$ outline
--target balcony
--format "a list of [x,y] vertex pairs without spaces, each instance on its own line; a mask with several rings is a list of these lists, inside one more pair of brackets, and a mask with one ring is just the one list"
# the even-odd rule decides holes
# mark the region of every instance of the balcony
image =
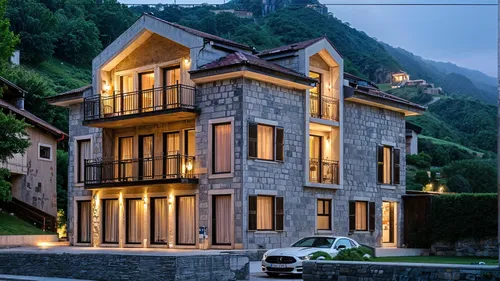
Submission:
[[147,158],[139,158],[119,160],[85,159],[85,168],[84,183],[86,188],[113,187],[175,183],[185,183],[198,184],[197,176],[194,172],[195,162],[195,157],[191,156],[186,156],[178,154],[172,155],[165,155]]
[[[160,122],[167,122],[194,118],[196,113],[195,104],[195,97],[196,91],[195,87],[179,84],[169,86],[124,93],[117,91],[108,95],[97,95],[85,98],[83,106],[84,114],[84,125],[105,128],[116,128],[132,126],[140,124],[154,124]],[[160,120],[159,115],[164,115]]]
[[327,120],[339,122],[339,99],[329,97],[312,94],[310,96],[310,116],[314,118],[319,118]]
[[338,161],[328,160],[325,159],[311,158],[309,162],[309,181],[312,183],[335,184],[339,184],[339,178]]

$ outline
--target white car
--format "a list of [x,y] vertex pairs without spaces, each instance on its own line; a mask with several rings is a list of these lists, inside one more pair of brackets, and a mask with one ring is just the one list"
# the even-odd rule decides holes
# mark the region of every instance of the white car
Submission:
[[313,253],[320,251],[326,252],[332,256],[336,256],[340,250],[356,247],[360,247],[360,244],[350,238],[337,236],[309,236],[311,237],[306,237],[292,244],[290,247],[286,248],[271,249],[264,254],[262,260],[262,272],[263,272],[272,277],[276,277],[281,274],[302,274],[302,261],[310,259]]

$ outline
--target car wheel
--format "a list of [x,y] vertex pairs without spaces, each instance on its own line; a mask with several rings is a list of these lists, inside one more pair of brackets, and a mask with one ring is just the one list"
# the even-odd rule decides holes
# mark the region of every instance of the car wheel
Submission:
[[266,272],[266,274],[270,277],[279,277],[280,273],[274,273]]

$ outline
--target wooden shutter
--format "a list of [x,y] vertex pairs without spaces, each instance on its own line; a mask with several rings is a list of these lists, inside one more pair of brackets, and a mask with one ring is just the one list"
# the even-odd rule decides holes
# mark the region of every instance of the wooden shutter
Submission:
[[284,161],[284,128],[280,127],[277,127],[276,130],[276,145],[275,149],[276,153],[276,159],[274,160],[280,161]]
[[284,198],[282,197],[275,197],[276,203],[275,202],[276,210],[276,214],[275,218],[276,224],[275,230],[278,231],[283,231],[284,229]]
[[356,226],[355,222],[356,214],[356,205],[355,207],[356,202],[354,201],[349,201],[349,232],[351,233],[355,231],[355,226]]
[[248,157],[251,158],[257,158],[257,134],[258,128],[257,130],[258,125],[255,123],[253,123],[249,122],[249,127],[248,125],[249,130],[248,135]]
[[257,196],[249,196],[249,204],[248,223],[248,230],[257,230]]
[[375,202],[370,202],[368,203],[369,205],[368,211],[369,219],[369,230],[370,232],[374,232],[375,230]]
[[384,182],[383,176],[384,168],[384,146],[378,146],[377,149],[377,181],[380,185],[381,184]]
[[400,184],[400,149],[393,149],[393,183],[396,184]]

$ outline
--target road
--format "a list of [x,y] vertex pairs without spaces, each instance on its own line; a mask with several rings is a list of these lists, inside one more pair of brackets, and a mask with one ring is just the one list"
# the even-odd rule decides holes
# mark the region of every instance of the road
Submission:
[[253,281],[270,281],[274,280],[281,281],[293,281],[302,280],[302,279],[301,275],[297,276],[284,275],[277,278],[269,277],[264,273],[261,270],[261,263],[262,262],[259,261],[255,262],[250,262],[250,280]]

